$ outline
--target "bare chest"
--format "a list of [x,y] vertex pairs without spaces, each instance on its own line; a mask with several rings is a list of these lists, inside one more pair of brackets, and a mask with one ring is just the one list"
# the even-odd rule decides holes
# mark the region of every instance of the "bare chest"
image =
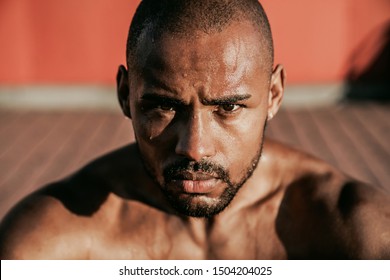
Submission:
[[201,236],[195,234],[189,229],[188,224],[176,218],[169,218],[161,216],[151,219],[145,218],[141,221],[136,222],[132,221],[131,226],[126,226],[120,225],[116,228],[112,228],[104,233],[100,233],[92,244],[90,257],[94,259],[282,259],[286,258],[286,252],[276,233],[275,228],[272,224],[258,223],[254,221],[246,221],[241,219],[241,223],[236,223],[223,227],[216,227],[210,230],[206,230]]

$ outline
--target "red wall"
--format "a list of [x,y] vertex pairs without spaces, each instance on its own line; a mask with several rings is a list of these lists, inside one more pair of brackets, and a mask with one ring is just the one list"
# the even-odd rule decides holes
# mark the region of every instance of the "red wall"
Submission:
[[[1,0],[0,5],[0,84],[31,84],[76,83],[113,84],[118,64],[125,62],[125,47],[128,25],[139,1],[131,0]],[[288,83],[318,83],[337,82],[343,80],[352,67],[355,72],[363,71],[380,51],[385,39],[379,32],[390,25],[390,0],[263,0],[262,2],[269,16],[275,39],[276,61],[284,64],[288,70]],[[368,40],[375,33],[378,38]]]
[[[286,66],[289,82],[298,83],[319,83],[336,82],[344,79],[351,68],[363,71],[381,50],[381,46],[386,38],[384,34],[378,35],[378,38],[371,38],[370,34],[381,32],[390,26],[390,0],[297,0],[293,1],[279,0],[268,0],[262,2],[269,16],[275,40],[276,62],[281,62]],[[364,53],[359,51],[367,44],[372,44],[376,46],[365,48]],[[354,60],[351,54],[356,54]]]

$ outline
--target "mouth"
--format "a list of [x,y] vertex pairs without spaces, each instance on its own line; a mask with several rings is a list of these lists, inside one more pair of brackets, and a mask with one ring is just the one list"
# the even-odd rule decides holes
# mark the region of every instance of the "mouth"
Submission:
[[205,194],[210,193],[216,188],[219,177],[200,172],[194,172],[182,171],[178,173],[171,177],[168,185],[172,185],[178,188],[183,192],[189,194]]

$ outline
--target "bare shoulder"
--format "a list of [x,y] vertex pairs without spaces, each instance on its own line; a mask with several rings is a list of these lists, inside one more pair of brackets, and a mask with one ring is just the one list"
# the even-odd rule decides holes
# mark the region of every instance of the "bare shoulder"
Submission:
[[[112,185],[116,184],[120,185],[119,174],[126,172],[120,167],[119,158],[127,156],[128,148],[112,153],[96,160],[67,178],[61,181],[51,184],[28,196],[17,204],[5,217],[0,224],[0,259],[84,259],[88,257],[92,240],[97,231],[98,225],[107,224],[109,213],[115,205],[113,197],[118,197],[113,192]],[[117,169],[118,173],[114,173],[112,169]]]
[[77,252],[73,246],[69,246],[69,240],[74,238],[75,230],[80,226],[81,222],[57,199],[50,196],[38,194],[32,194],[21,201],[11,210],[3,220],[0,227],[0,255],[1,259],[57,259],[80,258],[79,252]]
[[352,179],[323,161],[276,143],[272,143],[276,154],[283,155],[289,159],[284,162],[283,171],[287,179],[284,183],[284,193],[276,223],[278,234],[285,246],[291,258],[360,259],[390,259],[390,195],[386,191]]
[[337,202],[334,206],[341,223],[345,225],[344,230],[344,240],[348,240],[351,242],[350,246],[357,258],[368,259],[390,259],[390,197],[388,192],[373,187],[363,183],[349,180],[345,182],[340,187],[337,198]]

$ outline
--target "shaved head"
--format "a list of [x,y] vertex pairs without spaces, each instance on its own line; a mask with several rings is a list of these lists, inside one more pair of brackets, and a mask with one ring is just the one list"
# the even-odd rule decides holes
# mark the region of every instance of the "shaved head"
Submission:
[[138,59],[136,53],[141,38],[148,34],[150,40],[157,40],[164,34],[168,33],[174,36],[186,37],[191,38],[196,30],[208,34],[220,32],[233,22],[242,21],[247,21],[251,23],[259,34],[259,45],[262,55],[262,60],[266,69],[271,73],[273,65],[273,45],[272,36],[269,23],[266,15],[260,3],[256,0],[142,0],[133,18],[130,28],[127,43],[127,62],[130,70]]
[[127,57],[128,71],[122,66],[118,72],[118,96],[124,113],[131,118],[138,149],[146,170],[164,194],[172,207],[182,214],[197,217],[212,217],[227,207],[241,188],[255,172],[260,158],[265,126],[269,113],[276,113],[282,94],[283,67],[279,66],[273,71],[273,47],[271,31],[265,12],[257,0],[143,0],[137,10],[130,27],[127,45]]

